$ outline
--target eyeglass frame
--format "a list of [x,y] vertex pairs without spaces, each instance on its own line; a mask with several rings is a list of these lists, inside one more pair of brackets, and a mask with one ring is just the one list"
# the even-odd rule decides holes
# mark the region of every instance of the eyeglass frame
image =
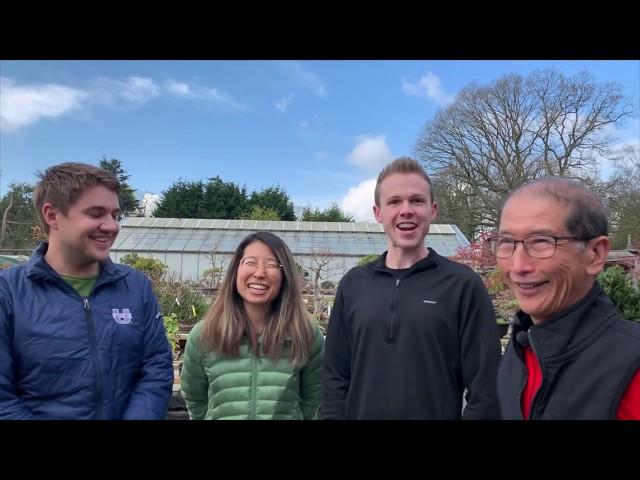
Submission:
[[[488,238],[487,241],[492,252],[497,258],[506,259],[513,257],[518,243],[521,243],[525,252],[529,257],[539,259],[545,259],[552,258],[557,251],[558,241],[563,240],[568,240],[582,242],[586,242],[592,240],[573,236],[558,236],[543,234],[534,234],[524,238],[523,240],[516,240],[508,237],[498,236]],[[554,241],[554,246],[553,251],[550,255],[541,257],[533,255],[530,253],[526,243],[530,238],[541,237],[552,238]],[[513,248],[509,256],[499,256],[497,253],[497,244],[498,240],[507,240],[511,242]]]
[[[257,258],[253,257],[244,257],[239,260],[239,265],[250,270],[250,271],[254,272],[258,270],[260,264],[262,264],[266,272],[273,271],[271,272],[280,271],[283,269],[283,265],[276,261],[275,259],[274,263],[278,266],[272,267],[267,266],[267,262],[263,261],[264,262],[259,262]],[[256,264],[255,267],[248,266],[245,262],[248,259],[255,259]]]

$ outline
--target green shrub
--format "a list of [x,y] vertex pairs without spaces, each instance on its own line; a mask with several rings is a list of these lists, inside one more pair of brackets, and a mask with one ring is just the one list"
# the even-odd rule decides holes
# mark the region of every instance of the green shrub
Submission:
[[164,263],[159,260],[147,257],[142,257],[135,253],[131,253],[122,257],[120,261],[124,264],[143,272],[154,282],[156,282],[161,279],[166,272],[168,267]]
[[163,314],[174,314],[177,316],[179,323],[191,325],[197,323],[206,311],[209,305],[206,297],[201,293],[201,289],[198,283],[186,280],[179,280],[171,276],[166,276],[155,284],[154,291],[161,306]]
[[172,351],[175,355],[179,350],[179,324],[177,315],[174,313],[163,315],[165,331],[168,339],[171,345]]
[[375,261],[381,255],[374,254],[370,254],[361,258],[357,263],[358,266],[362,266]]
[[336,286],[336,285],[334,282],[326,280],[326,281],[321,282],[320,286],[321,286],[322,289],[327,290],[335,290]]
[[624,318],[630,320],[640,321],[640,292],[633,287],[630,275],[626,273],[622,267],[617,266],[607,268],[599,274],[598,280],[604,290],[619,310]]

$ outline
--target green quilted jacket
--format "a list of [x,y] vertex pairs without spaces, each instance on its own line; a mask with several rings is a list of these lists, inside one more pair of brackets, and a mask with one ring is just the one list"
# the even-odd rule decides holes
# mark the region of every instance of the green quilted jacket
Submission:
[[281,358],[276,361],[254,355],[248,343],[241,344],[239,358],[223,358],[214,353],[202,354],[199,338],[203,323],[199,322],[192,330],[187,340],[181,377],[181,391],[186,403],[191,419],[201,420],[236,419],[250,419],[299,420],[316,418],[322,394],[322,378],[324,338],[319,328],[314,324],[314,343],[305,365],[293,366],[288,360],[289,350],[286,343]]

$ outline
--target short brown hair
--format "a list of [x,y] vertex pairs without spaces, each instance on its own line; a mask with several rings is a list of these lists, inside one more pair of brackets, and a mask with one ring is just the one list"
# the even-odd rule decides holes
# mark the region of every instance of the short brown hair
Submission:
[[120,184],[116,177],[108,171],[92,165],[81,163],[67,162],[46,169],[44,173],[36,172],[40,180],[36,185],[33,195],[33,202],[42,226],[46,233],[49,233],[49,227],[42,214],[42,209],[45,203],[50,203],[66,215],[70,207],[75,204],[84,190],[99,184],[119,195],[120,190]]
[[387,177],[393,174],[417,174],[424,178],[429,186],[431,204],[435,201],[432,183],[428,175],[422,166],[414,159],[410,157],[400,157],[393,161],[382,169],[377,179],[374,196],[375,200],[375,205],[379,207],[380,186],[383,180]]

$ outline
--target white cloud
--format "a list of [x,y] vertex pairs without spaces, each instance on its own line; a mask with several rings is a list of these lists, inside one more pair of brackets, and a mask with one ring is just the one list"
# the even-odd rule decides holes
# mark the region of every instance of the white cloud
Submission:
[[27,85],[17,86],[12,79],[5,77],[0,77],[0,131],[9,133],[15,131],[19,128],[30,125],[45,117],[57,117],[81,107],[83,102],[88,96],[86,92],[73,88],[55,84]]
[[438,77],[430,71],[427,71],[425,75],[415,82],[411,82],[405,79],[402,80],[402,91],[408,96],[414,96],[431,99],[439,105],[446,105],[450,103],[455,99],[455,95],[446,93],[445,92]]
[[275,108],[276,108],[282,112],[286,112],[286,111],[288,107],[289,103],[293,97],[293,94],[291,94],[278,100],[275,104]]
[[291,61],[289,62],[282,62],[281,64],[284,68],[292,77],[295,82],[310,90],[311,92],[320,97],[325,97],[327,94],[327,88],[315,74],[306,68],[302,66],[302,63]]
[[192,93],[190,88],[187,84],[170,79],[167,83],[166,88],[167,92],[174,95],[178,96],[189,97]]
[[393,158],[392,154],[388,146],[384,135],[372,136],[364,135],[356,138],[357,144],[348,156],[346,161],[372,171],[380,170],[384,165],[390,162]]
[[362,182],[355,187],[350,188],[347,194],[341,201],[340,206],[346,212],[354,216],[356,221],[365,222],[376,222],[375,218],[373,214],[374,194],[376,182],[376,178],[372,178]]
[[110,104],[121,102],[128,104],[132,103],[138,105],[144,104],[156,98],[161,94],[161,90],[152,79],[135,76],[121,80],[106,78],[99,78],[96,82],[95,92],[96,94],[95,98],[99,101]]
[[241,103],[233,100],[229,94],[217,88],[204,87],[199,85],[194,84],[190,85],[186,83],[170,79],[167,83],[164,90],[168,94],[182,98],[193,100],[199,100],[212,102],[236,110],[245,110],[249,107]]

